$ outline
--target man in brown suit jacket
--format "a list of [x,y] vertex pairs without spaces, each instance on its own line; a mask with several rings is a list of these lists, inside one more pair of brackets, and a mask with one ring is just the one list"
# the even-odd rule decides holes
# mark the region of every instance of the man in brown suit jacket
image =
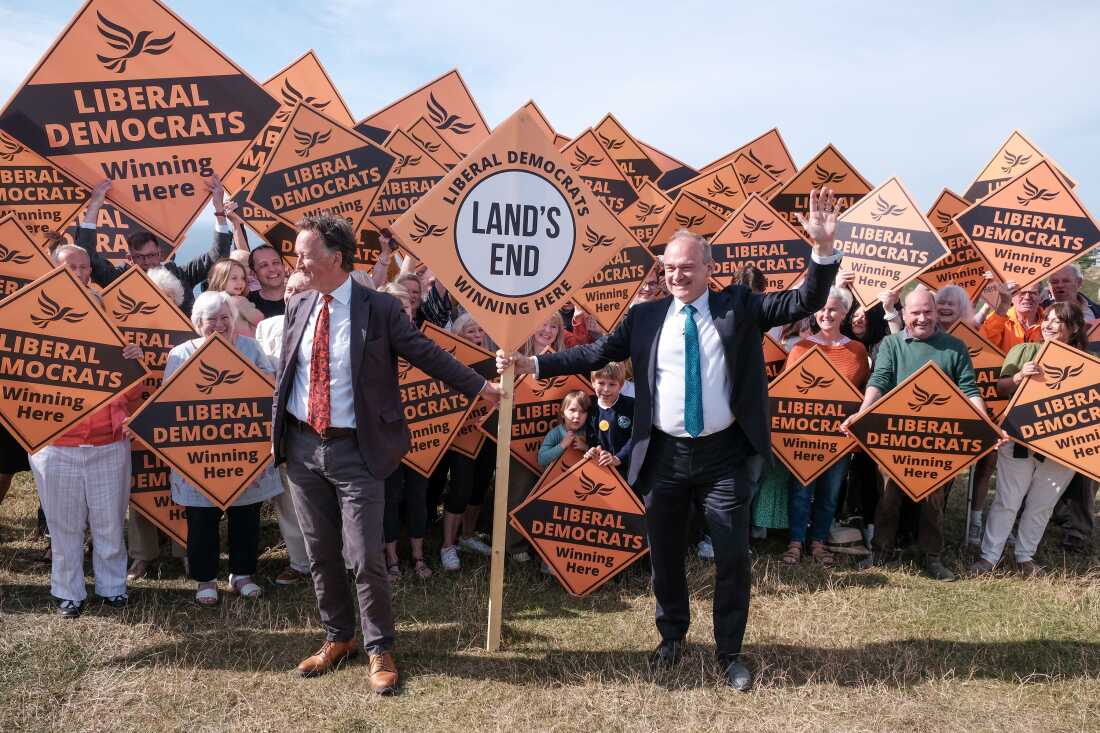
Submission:
[[460,363],[416,330],[396,298],[364,288],[350,277],[356,240],[350,225],[340,217],[324,214],[302,219],[295,244],[299,272],[305,274],[310,290],[296,295],[288,305],[275,397],[272,432],[276,464],[286,460],[291,493],[304,535],[326,640],[320,649],[297,666],[305,677],[320,675],[356,652],[354,602],[345,569],[345,556],[352,567],[360,607],[364,646],[370,657],[370,684],[377,693],[395,692],[398,676],[392,653],[395,633],[389,581],[385,565],[383,539],[384,479],[396,469],[411,443],[398,387],[397,356],[473,398],[479,394],[495,402],[500,389]]

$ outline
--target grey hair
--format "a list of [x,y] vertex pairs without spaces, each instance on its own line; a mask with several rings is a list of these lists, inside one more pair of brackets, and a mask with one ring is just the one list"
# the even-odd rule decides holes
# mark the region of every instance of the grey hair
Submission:
[[925,296],[931,299],[935,305],[936,299],[932,291],[926,288],[918,287],[912,290],[907,294],[905,296],[902,303],[904,309],[907,307],[910,299],[916,296]]
[[1079,265],[1075,263],[1071,263],[1060,268],[1051,274],[1054,274],[1062,270],[1066,270],[1067,269],[1072,270],[1077,280],[1082,281],[1084,280],[1083,272]]
[[852,293],[847,289],[834,286],[829,289],[827,299],[836,299],[841,301],[844,305],[845,313],[847,313],[851,308],[853,301]]
[[352,270],[349,275],[355,282],[364,287],[372,290],[376,289],[372,277],[367,271],[359,270]]
[[[674,232],[668,241],[666,248],[674,241],[678,239],[684,239],[696,243],[700,248],[702,255],[702,260],[703,264],[710,264],[713,260],[711,245],[706,238],[692,232],[684,227]],[[663,255],[659,258],[663,266]]]
[[409,292],[405,287],[395,282],[385,284],[378,289],[378,292],[388,294],[401,299],[409,297]]
[[231,320],[235,325],[239,316],[238,311],[230,295],[223,291],[205,291],[196,298],[192,308],[191,319],[196,329],[200,329],[204,318],[216,314],[224,307],[230,311]]
[[471,323],[476,323],[476,321],[470,313],[466,312],[459,315],[452,323],[449,330],[453,333],[460,335],[467,325]]
[[947,285],[936,292],[935,299],[937,305],[947,300],[954,301],[954,305],[959,314],[959,320],[963,320],[972,325],[974,312],[972,304],[965,290],[956,285]]
[[61,265],[61,256],[66,253],[71,252],[79,253],[80,254],[90,261],[90,258],[86,250],[76,245],[66,243],[58,246],[54,249],[51,255],[51,259],[54,265]]
[[146,274],[156,287],[179,307],[183,302],[185,295],[184,287],[181,281],[173,274],[163,266],[159,266],[149,269]]

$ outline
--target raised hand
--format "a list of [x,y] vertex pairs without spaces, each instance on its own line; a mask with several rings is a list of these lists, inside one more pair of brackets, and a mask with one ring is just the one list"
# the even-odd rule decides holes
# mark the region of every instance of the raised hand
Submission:
[[225,216],[225,191],[222,183],[217,175],[211,175],[205,182],[212,197],[212,202],[214,206],[216,216],[220,218]]
[[88,200],[87,207],[84,217],[84,222],[93,225],[97,223],[98,214],[105,202],[106,196],[110,189],[112,184],[111,179],[105,179],[99,183],[93,188]]
[[827,187],[819,189],[811,189],[809,200],[809,211],[808,216],[803,216],[800,212],[795,212],[799,222],[813,241],[816,253],[820,256],[824,257],[833,255],[833,244],[835,237],[837,212],[836,198],[833,191]]

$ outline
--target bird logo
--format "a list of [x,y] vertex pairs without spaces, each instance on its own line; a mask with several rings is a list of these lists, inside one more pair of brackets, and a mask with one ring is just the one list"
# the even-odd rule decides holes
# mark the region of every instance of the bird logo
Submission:
[[615,237],[600,234],[594,231],[590,226],[586,226],[585,236],[587,241],[581,244],[585,253],[590,253],[598,247],[608,247],[614,244]]
[[292,127],[293,134],[300,147],[295,149],[295,153],[300,157],[305,158],[315,146],[328,142],[331,137],[331,130],[323,132],[319,130],[312,132],[306,132]]
[[0,150],[0,158],[6,162],[12,162],[17,155],[25,150],[24,146],[12,140],[5,135],[0,135],[0,146],[3,146]]
[[723,196],[729,198],[735,197],[738,192],[725,184],[716,173],[707,191],[710,196]]
[[876,222],[887,216],[899,216],[907,210],[907,207],[901,207],[887,202],[880,194],[875,201],[876,210],[871,213],[871,218]]
[[624,140],[609,137],[599,133],[597,135],[602,145],[609,151],[620,150],[624,144]]
[[759,180],[759,174],[745,173],[740,173],[739,176],[740,180],[743,185],[753,184]]
[[143,54],[152,55],[162,55],[172,48],[175,32],[159,38],[151,38],[153,30],[142,30],[135,36],[132,31],[108,19],[101,13],[97,11],[99,23],[97,29],[109,47],[123,53],[115,57],[97,53],[96,57],[107,70],[120,74],[125,73],[128,62]]
[[593,496],[608,496],[614,491],[614,487],[610,485],[606,485],[590,478],[582,469],[580,480],[581,488],[574,490],[574,496],[580,501],[584,501]]
[[130,317],[136,315],[150,315],[158,311],[159,305],[154,303],[147,303],[141,300],[136,300],[120,290],[118,301],[120,307],[112,310],[112,313],[119,322],[124,322]]
[[305,96],[291,84],[289,78],[285,78],[281,92],[283,107],[276,115],[277,120],[285,122],[290,116],[294,107],[301,103],[307,105],[316,111],[322,111],[330,104],[332,100],[321,100],[314,96]]
[[806,368],[802,368],[799,374],[802,384],[795,387],[799,393],[804,395],[815,389],[822,388],[827,388],[831,386],[835,380],[832,378],[823,377],[815,375],[807,370]]
[[942,234],[947,234],[949,228],[953,220],[951,216],[944,212],[936,212],[936,219],[938,223],[936,226],[937,231]]
[[697,216],[677,213],[675,217],[678,224],[683,227],[690,229],[703,223],[705,219],[705,215],[699,215]]
[[1083,370],[1083,364],[1079,364],[1075,366],[1068,365],[1060,367],[1044,364],[1042,370],[1046,379],[1047,386],[1052,390],[1058,390],[1066,380],[1080,375]]
[[403,358],[398,358],[397,367],[397,374],[399,381],[404,381],[412,369],[412,364]]
[[1000,168],[1004,173],[1009,174],[1015,168],[1027,164],[1032,156],[1025,154],[1014,154],[1007,150],[1004,152],[1003,159],[1006,164]]
[[430,118],[436,130],[448,130],[457,135],[467,134],[474,126],[474,124],[462,122],[461,116],[456,114],[449,114],[445,107],[435,98],[434,93],[430,93],[427,109]]
[[843,182],[846,178],[848,173],[841,173],[830,171],[819,164],[815,166],[815,170],[812,186],[818,188],[830,184]]
[[448,228],[425,222],[419,215],[414,215],[414,225],[415,233],[409,236],[413,242],[419,244],[426,238],[433,237],[439,237],[446,233]]
[[423,140],[414,133],[410,132],[410,135],[416,143],[429,153],[435,153],[441,148],[440,144],[430,141]]
[[32,259],[31,255],[20,254],[18,251],[10,249],[6,246],[0,243],[0,264],[6,264],[11,263],[19,265],[25,264]]
[[743,218],[743,223],[741,231],[741,235],[750,240],[756,232],[765,231],[769,230],[774,225],[774,221],[765,221],[756,219],[746,214]]
[[243,377],[243,371],[232,372],[228,369],[221,370],[211,366],[200,360],[198,369],[204,381],[196,383],[196,388],[204,394],[209,395],[212,393],[213,389],[223,384],[231,385],[236,383]]
[[1023,189],[1025,194],[1016,198],[1017,202],[1023,206],[1027,206],[1034,201],[1050,201],[1058,196],[1058,192],[1035,186],[1029,179],[1025,178]]
[[417,166],[423,157],[412,153],[407,154],[398,152],[398,159],[394,166],[392,171],[394,175],[400,174],[403,169],[408,166]]
[[635,219],[639,222],[644,222],[650,215],[659,215],[664,209],[666,205],[660,204],[650,204],[643,201],[638,203],[638,209],[639,213],[635,214]]
[[971,359],[977,358],[982,352],[982,347],[970,346],[968,349],[968,353]]
[[574,151],[574,162],[570,165],[576,172],[586,167],[593,167],[598,165],[603,162],[604,158],[588,154],[579,145]]
[[907,403],[908,408],[915,412],[919,412],[925,407],[930,405],[937,406],[941,406],[950,401],[949,396],[941,395],[924,390],[919,385],[915,385],[913,389],[913,394],[916,399]]
[[786,168],[779,168],[771,164],[763,162],[750,148],[747,155],[750,160],[770,175],[776,178],[779,178]]
[[41,315],[33,314],[30,318],[34,326],[45,329],[50,323],[61,322],[74,324],[80,322],[87,316],[87,312],[78,312],[73,308],[69,306],[62,307],[43,290],[38,297],[37,304],[41,311]]
[[550,390],[559,388],[565,385],[567,381],[567,377],[556,377],[548,380],[536,379],[535,381],[537,385],[532,391],[534,397],[540,399],[544,397]]

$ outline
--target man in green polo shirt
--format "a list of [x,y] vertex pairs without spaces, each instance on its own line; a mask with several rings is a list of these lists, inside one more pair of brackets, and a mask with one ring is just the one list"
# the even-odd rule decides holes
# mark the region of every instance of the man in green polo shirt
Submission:
[[[903,314],[905,329],[884,338],[879,347],[874,369],[868,382],[861,410],[865,410],[929,361],[934,361],[984,415],[986,409],[977,385],[975,372],[967,349],[963,342],[939,329],[934,295],[927,289],[919,288],[910,292],[905,300]],[[933,579],[953,581],[956,576],[942,564],[943,537],[944,491],[942,486],[920,502],[918,543],[925,556],[925,570]],[[880,563],[892,556],[904,494],[894,482],[888,480],[875,512],[875,528],[872,546],[874,551],[873,562]]]

